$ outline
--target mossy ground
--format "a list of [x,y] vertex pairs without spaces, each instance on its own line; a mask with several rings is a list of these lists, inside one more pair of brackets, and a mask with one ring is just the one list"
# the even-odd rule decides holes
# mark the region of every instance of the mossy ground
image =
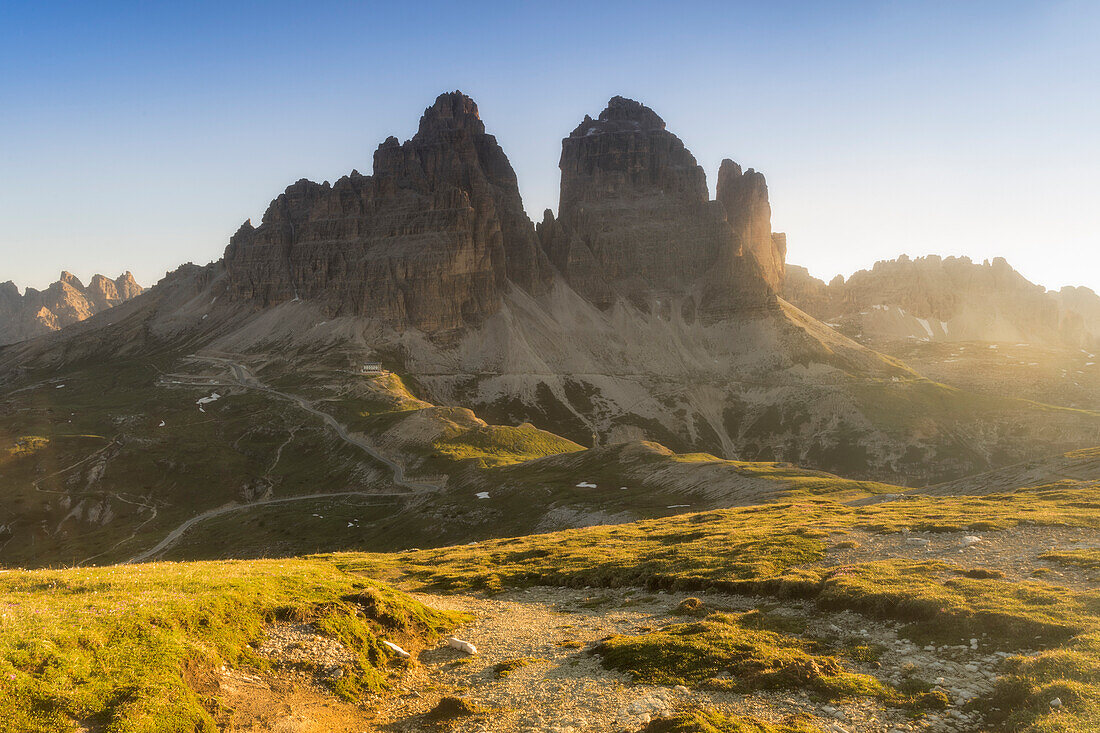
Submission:
[[319,632],[335,638],[356,654],[358,662],[333,684],[334,693],[350,698],[386,687],[394,657],[381,642],[383,636],[411,646],[431,638],[461,620],[456,614],[434,611],[385,586],[341,572],[327,562],[289,561],[159,564],[71,570],[9,571],[0,576],[0,681],[0,730],[7,732],[70,731],[75,722],[100,726],[105,733],[188,731],[214,731],[210,700],[201,698],[186,681],[185,670],[225,664],[263,669],[267,663],[254,655],[248,644],[261,638],[266,624],[281,619],[312,622]]
[[517,670],[535,664],[546,661],[545,659],[534,657],[519,657],[505,660],[493,666],[493,673],[498,680],[508,676]]
[[700,686],[746,693],[758,690],[806,689],[825,699],[852,697],[874,697],[895,703],[902,697],[871,676],[850,672],[837,658],[812,653],[790,636],[744,627],[734,615],[715,613],[700,621],[672,625],[656,631],[635,636],[618,635],[604,640],[594,650],[606,667],[630,674],[637,681],[651,684]]
[[819,733],[820,729],[805,720],[794,719],[781,723],[772,723],[754,718],[738,716],[730,717],[713,710],[690,709],[680,711],[670,717],[654,719],[640,733]]
[[1044,553],[1041,558],[1066,566],[1079,568],[1088,571],[1094,576],[1100,576],[1100,549],[1079,549]]

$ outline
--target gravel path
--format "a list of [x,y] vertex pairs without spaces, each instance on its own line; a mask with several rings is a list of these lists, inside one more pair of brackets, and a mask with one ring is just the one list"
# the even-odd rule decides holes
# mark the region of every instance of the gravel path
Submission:
[[[971,698],[989,692],[1005,654],[985,650],[980,639],[974,645],[920,648],[898,637],[894,628],[850,613],[824,614],[804,604],[767,605],[774,612],[811,619],[807,635],[879,645],[885,650],[877,664],[847,663],[851,668],[895,683],[914,669],[953,698],[950,710],[913,722],[902,712],[865,699],[823,705],[799,690],[741,694],[633,684],[625,675],[603,669],[587,648],[611,633],[638,633],[686,619],[668,614],[686,595],[648,593],[641,590],[576,590],[541,587],[502,594],[492,598],[419,594],[418,599],[431,606],[473,613],[477,620],[455,633],[479,649],[473,657],[444,646],[424,651],[395,696],[377,700],[376,718],[366,730],[405,732],[436,730],[422,717],[446,695],[459,696],[494,711],[485,722],[464,724],[462,730],[504,732],[638,731],[650,719],[684,705],[708,707],[777,722],[796,714],[810,714],[822,731],[961,731],[979,728],[977,715],[959,709]],[[694,594],[713,607],[744,611],[763,603],[760,599],[716,594]],[[495,665],[522,657],[536,660],[499,679]]]

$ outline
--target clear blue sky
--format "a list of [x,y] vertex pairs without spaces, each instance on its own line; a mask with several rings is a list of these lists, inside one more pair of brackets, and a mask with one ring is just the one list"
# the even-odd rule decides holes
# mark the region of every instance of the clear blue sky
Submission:
[[595,116],[614,93],[640,99],[660,113],[704,165],[711,187],[723,156],[764,171],[770,184],[775,229],[789,232],[789,259],[826,278],[905,253],[967,254],[978,260],[1002,254],[1028,277],[1050,287],[1100,284],[1100,2],[728,2],[436,3],[276,2],[68,3],[5,0],[0,5],[0,277],[41,288],[64,267],[81,277],[130,269],[147,285],[181,262],[215,260],[243,219],[258,220],[270,200],[299,177],[331,181],[355,168],[368,173],[374,149],[387,135],[409,138],[423,109],[439,92],[459,88],[473,97],[516,168],[529,215],[557,205],[559,142],[587,112]]

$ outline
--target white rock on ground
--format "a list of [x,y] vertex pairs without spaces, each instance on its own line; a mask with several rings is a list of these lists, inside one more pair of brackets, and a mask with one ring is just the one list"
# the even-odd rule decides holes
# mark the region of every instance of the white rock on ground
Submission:
[[469,642],[453,637],[449,637],[446,641],[448,646],[470,655],[478,654],[475,646]]
[[410,658],[411,654],[399,646],[386,640],[382,640],[382,643],[388,648],[400,657],[405,659]]

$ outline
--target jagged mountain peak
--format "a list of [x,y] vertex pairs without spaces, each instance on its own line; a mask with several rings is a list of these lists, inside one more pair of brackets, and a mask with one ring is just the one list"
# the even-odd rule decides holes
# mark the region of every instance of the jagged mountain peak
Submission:
[[394,328],[440,333],[477,325],[499,309],[501,297],[510,282],[533,293],[543,291],[551,271],[538,245],[533,225],[524,212],[515,174],[502,149],[485,129],[473,100],[458,91],[440,95],[424,112],[418,133],[404,143],[390,136],[375,150],[373,176],[348,175],[331,187],[300,180],[272,202],[259,228],[242,227],[232,238],[225,254],[229,296],[265,306],[300,298],[314,301],[332,315],[365,315]]
[[460,91],[456,91],[440,94],[432,105],[425,110],[419,122],[418,136],[427,136],[441,131],[464,130],[474,134],[485,134],[485,126],[479,115],[477,104],[474,100]]
[[140,294],[143,290],[129,271],[114,280],[96,273],[86,286],[70,271],[62,271],[58,280],[41,291],[28,287],[21,296],[16,284],[10,281],[0,284],[0,345],[17,342],[48,333],[83,320]]
[[[231,239],[225,258],[230,296],[265,306],[296,299],[314,300],[333,315],[367,315],[400,330],[412,327],[433,334],[477,325],[498,311],[509,282],[534,295],[548,292],[556,271],[591,302],[606,308],[622,296],[649,310],[653,298],[685,298],[687,309],[719,318],[740,307],[771,307],[782,270],[783,242],[772,238],[764,177],[752,171],[738,176],[753,185],[754,196],[731,196],[724,202],[710,201],[705,174],[692,154],[652,109],[637,101],[616,95],[595,121],[589,116],[563,141],[561,195],[558,219],[545,218],[537,233],[524,209],[514,170],[494,137],[486,132],[475,102],[459,90],[442,94],[424,111],[417,134],[403,143],[391,135],[375,150],[372,176],[348,175],[331,186],[302,180],[287,188],[269,207],[259,228],[244,225]],[[747,211],[736,210],[744,199],[753,205]]]
[[653,131],[666,130],[666,125],[663,119],[649,107],[632,99],[617,95],[611,98],[606,107],[595,120],[586,114],[579,126],[571,133],[572,137],[611,132]]
[[716,199],[723,205],[729,222],[737,237],[743,253],[753,257],[771,288],[780,290],[784,277],[786,254],[786,239],[784,234],[771,232],[771,211],[767,183],[763,174],[751,168],[743,170],[739,164],[727,158],[722,161],[718,175],[716,187]]
[[67,271],[63,270],[60,274],[59,279],[57,282],[66,284],[80,291],[84,291],[84,287],[79,278]]
[[834,324],[870,343],[880,344],[894,340],[953,341],[995,341],[1095,347],[1100,343],[1100,300],[1092,292],[1075,297],[1049,291],[1029,281],[1001,256],[978,264],[968,257],[916,256],[900,255],[897,259],[877,261],[870,269],[858,271],[846,279],[838,275],[827,285],[801,268],[792,268],[784,284],[783,297],[814,317]]
[[[683,141],[669,130],[656,112],[639,102],[616,95],[595,121],[588,115],[562,143],[560,204],[556,223],[545,220],[539,230],[548,256],[574,288],[600,307],[609,307],[621,297],[646,310],[674,298],[689,312],[710,319],[722,319],[743,308],[771,307],[781,274],[782,256],[772,244],[766,186],[760,188],[766,208],[756,206],[756,197],[734,196],[718,202],[710,200],[705,173]],[[767,240],[769,267],[744,256],[750,235]],[[739,209],[743,198],[755,205],[744,212]]]

